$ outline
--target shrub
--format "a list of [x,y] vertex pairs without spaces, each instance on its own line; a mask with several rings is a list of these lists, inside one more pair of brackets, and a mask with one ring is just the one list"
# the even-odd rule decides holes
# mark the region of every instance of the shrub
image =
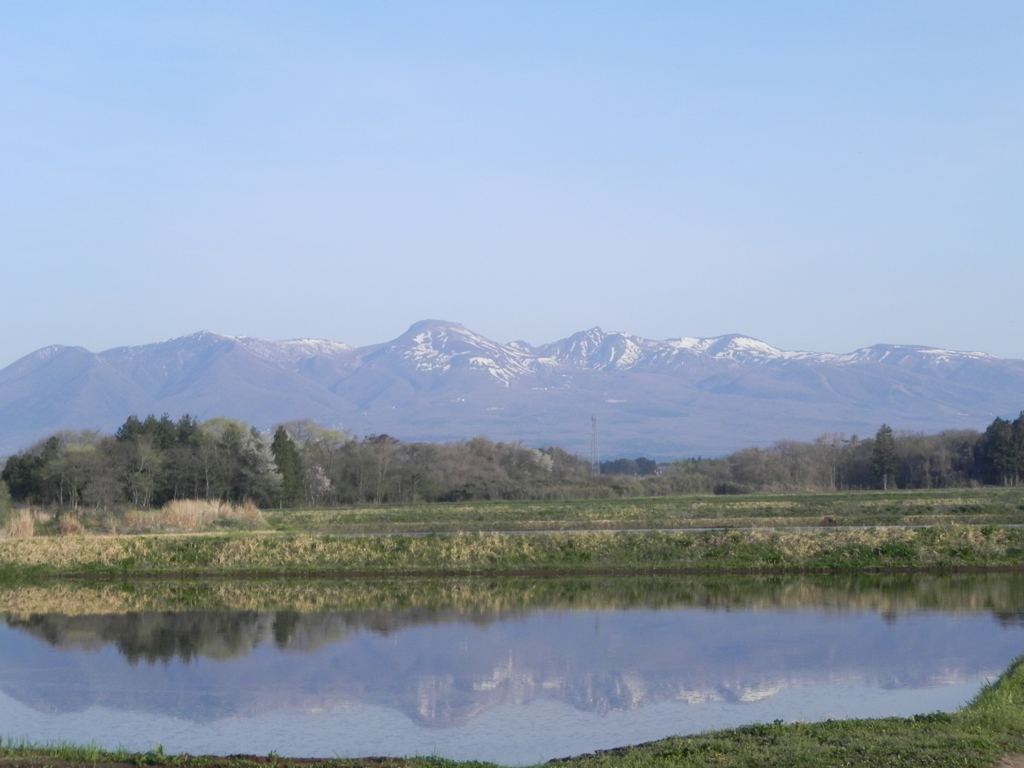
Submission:
[[749,487],[738,483],[730,482],[722,482],[714,486],[713,493],[716,495],[738,495],[750,493]]

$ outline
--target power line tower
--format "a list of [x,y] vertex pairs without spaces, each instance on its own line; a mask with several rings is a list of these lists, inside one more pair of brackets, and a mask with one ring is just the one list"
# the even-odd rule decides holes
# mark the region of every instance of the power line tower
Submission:
[[591,468],[592,474],[600,475],[600,464],[598,446],[598,418],[596,414],[592,414],[591,455]]

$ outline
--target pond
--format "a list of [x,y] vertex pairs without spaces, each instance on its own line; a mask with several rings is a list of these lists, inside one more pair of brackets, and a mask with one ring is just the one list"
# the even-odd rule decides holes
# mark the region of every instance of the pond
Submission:
[[1024,652],[1024,574],[834,578],[614,578],[369,581],[90,585],[0,589],[0,727],[5,737],[83,742],[145,751],[160,743],[169,752],[348,756],[425,754],[519,765],[685,733],[765,721],[902,715],[958,708]]

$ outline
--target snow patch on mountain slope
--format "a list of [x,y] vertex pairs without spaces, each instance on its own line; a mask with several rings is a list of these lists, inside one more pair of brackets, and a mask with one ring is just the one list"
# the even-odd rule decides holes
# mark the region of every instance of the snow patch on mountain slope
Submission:
[[896,364],[908,360],[916,360],[922,362],[941,364],[969,361],[998,361],[1002,359],[986,353],[973,351],[959,351],[911,345],[874,345],[843,354],[825,353],[809,353],[808,358],[822,363],[845,364],[884,363]]
[[514,374],[491,358],[481,357],[471,357],[469,360],[470,365],[484,369],[492,376],[507,386],[514,377]]
[[596,327],[537,349],[538,354],[567,367],[591,370],[629,370],[656,351],[661,342],[654,342],[632,334],[617,332],[607,333]]
[[240,336],[231,338],[240,345],[260,357],[269,361],[284,360],[291,362],[303,359],[317,357],[336,357],[353,351],[355,347],[344,343],[318,339],[301,339],[278,341],[268,341],[248,337]]
[[38,350],[33,355],[40,360],[45,360],[57,354],[68,347],[61,345],[51,345]]
[[768,361],[785,359],[788,354],[760,340],[738,335],[728,335],[714,340],[707,349],[707,353],[715,359],[724,360],[749,361]]
[[389,348],[402,358],[412,363],[417,371],[444,372],[454,367],[481,370],[507,386],[515,378],[533,373],[535,360],[532,354],[517,347],[495,343],[456,324],[431,321],[415,325]]
[[340,342],[316,339],[303,339],[280,341],[273,341],[244,336],[231,336],[203,331],[171,340],[143,345],[118,347],[99,353],[101,357],[109,359],[135,359],[154,356],[165,357],[169,355],[181,360],[217,347],[228,349],[236,345],[265,360],[273,362],[290,362],[313,357],[335,356],[352,352],[356,347]]
[[[323,360],[337,366],[340,374],[382,357],[401,360],[416,371],[444,374],[454,369],[481,372],[507,388],[517,379],[561,371],[566,377],[574,371],[641,371],[668,373],[703,361],[742,365],[788,364],[798,362],[841,365],[876,364],[906,366],[944,366],[971,361],[999,361],[997,357],[979,352],[960,352],[938,348],[907,345],[877,345],[842,354],[783,350],[757,339],[739,334],[705,338],[684,336],[676,339],[652,340],[624,332],[605,332],[598,326],[537,348],[522,340],[500,345],[456,323],[428,320],[413,325],[403,336],[387,344],[361,348],[324,339],[263,340],[244,336],[226,336],[205,331],[160,343],[115,348],[99,354],[106,360],[161,360],[165,371],[169,365],[188,365],[216,351],[221,354],[237,347],[268,362],[289,369],[310,360]],[[37,360],[57,354],[64,347],[52,346],[33,353]]]
[[640,345],[627,336],[623,335],[617,344],[611,347],[608,354],[608,366],[620,370],[624,370],[630,368],[642,359],[645,351]]

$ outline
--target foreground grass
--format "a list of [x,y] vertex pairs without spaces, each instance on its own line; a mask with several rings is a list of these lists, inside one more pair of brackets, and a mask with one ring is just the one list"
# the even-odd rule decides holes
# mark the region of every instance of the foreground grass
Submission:
[[688,737],[675,737],[643,745],[605,752],[564,761],[564,765],[598,767],[662,766],[674,768],[785,766],[792,768],[831,766],[909,768],[969,766],[975,768],[995,765],[1003,755],[1024,752],[1024,658],[1020,658],[994,683],[985,687],[967,707],[953,714],[937,713],[912,717],[863,720],[834,720],[811,724],[806,723],[757,725]]
[[29,766],[41,768],[57,768],[61,766],[89,766],[93,768],[141,768],[145,766],[175,766],[203,768],[226,766],[233,768],[257,768],[299,766],[323,766],[327,768],[358,768],[364,766],[379,768],[487,768],[493,764],[474,761],[457,762],[438,758],[396,758],[318,759],[282,758],[272,754],[268,756],[234,755],[225,757],[211,756],[169,755],[160,747],[145,753],[133,753],[126,750],[105,750],[93,745],[79,745],[63,742],[37,744],[0,738],[0,768],[11,766]]
[[238,534],[38,537],[0,540],[0,581],[18,581],[56,576],[91,576],[102,577],[255,575],[274,576],[429,574],[496,574],[630,572],[836,572],[878,569],[1014,568],[1024,566],[1024,527],[950,525],[930,528],[780,529],[620,532],[581,532],[526,535],[477,533],[418,537],[394,536],[359,537],[245,533]]
[[[1024,752],[1024,657],[1017,660],[997,681],[985,687],[971,703],[958,712],[865,720],[831,720],[820,723],[763,724],[684,737],[672,737],[655,742],[554,761],[567,768],[631,768],[638,765],[671,768],[823,768],[832,766],[850,768],[983,768],[996,765],[1004,755]],[[0,765],[100,765],[104,764],[193,766],[207,768],[221,765],[239,767],[273,764],[283,768],[301,762],[284,758],[167,756],[161,751],[138,754],[59,744],[40,746],[0,743]],[[346,760],[308,760],[300,763],[342,768],[367,765],[468,768],[492,764],[425,758],[381,758]]]
[[632,499],[509,502],[503,501],[442,504],[372,505],[328,509],[263,511],[267,526],[278,531],[334,534],[527,531],[674,529],[721,527],[773,527],[833,525],[850,526],[966,524],[1024,524],[1024,488],[980,488],[943,490],[769,494],[730,496],[686,496]]

